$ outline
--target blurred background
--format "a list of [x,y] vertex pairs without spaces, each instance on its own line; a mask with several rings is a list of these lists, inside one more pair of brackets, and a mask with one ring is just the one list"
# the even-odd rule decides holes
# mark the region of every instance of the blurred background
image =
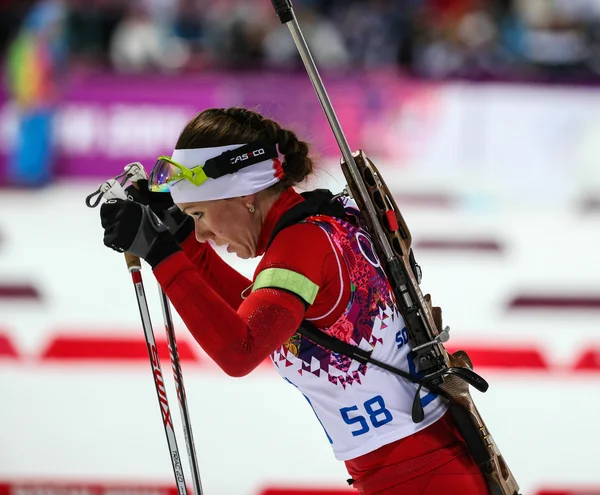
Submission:
[[[491,386],[487,394],[474,397],[525,495],[600,495],[600,261],[600,0],[294,0],[295,9],[352,148],[365,150],[381,169],[413,233],[415,254],[424,271],[423,290],[431,293],[452,329],[451,349],[465,348]],[[312,144],[319,170],[303,188],[328,187],[337,192],[343,188],[338,149],[286,27],[281,26],[268,0],[1,0],[0,5],[0,381],[0,495],[170,495],[176,493],[132,286],[121,256],[103,247],[97,210],[86,209],[83,199],[105,180],[120,173],[128,162],[141,161],[149,170],[159,154],[170,154],[181,128],[198,112],[209,107],[248,106],[279,120]],[[353,493],[306,401],[266,364],[244,379],[227,378],[201,350],[174,315],[204,489],[207,495],[337,495]],[[176,425],[179,419],[161,321],[159,302],[151,272],[146,267],[144,275]],[[241,262],[222,253],[232,265],[250,277],[256,261]],[[185,457],[182,434],[178,446]]]

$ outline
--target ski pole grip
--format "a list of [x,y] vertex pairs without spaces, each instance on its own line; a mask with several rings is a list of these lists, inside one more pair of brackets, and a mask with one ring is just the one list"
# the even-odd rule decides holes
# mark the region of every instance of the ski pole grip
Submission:
[[131,272],[137,270],[141,270],[141,263],[140,258],[131,254],[127,253],[125,253],[125,258],[126,262],[129,272]]
[[291,0],[272,0],[273,7],[274,7],[277,14],[282,24],[286,24],[294,19],[294,12],[293,12]]

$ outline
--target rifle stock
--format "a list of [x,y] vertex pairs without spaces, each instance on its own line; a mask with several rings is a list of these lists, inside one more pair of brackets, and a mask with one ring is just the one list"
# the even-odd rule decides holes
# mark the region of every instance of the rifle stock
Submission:
[[[414,348],[422,348],[415,353],[415,363],[419,371],[425,374],[437,373],[440,377],[429,382],[431,388],[442,393],[449,401],[451,414],[472,455],[483,472],[492,495],[518,495],[519,487],[475,405],[469,390],[469,383],[455,373],[444,375],[437,372],[454,368],[472,370],[473,366],[466,352],[460,351],[451,354],[445,349],[442,326],[441,309],[432,305],[430,294],[424,295],[420,289],[420,269],[414,260],[411,250],[412,238],[410,231],[392,195],[377,168],[362,150],[352,154],[377,214],[378,220],[396,256],[388,260],[381,246],[382,239],[373,238],[375,247],[388,276]],[[340,162],[351,194],[361,211],[366,205],[344,159]],[[370,217],[366,215],[367,228],[372,233],[377,232]]]

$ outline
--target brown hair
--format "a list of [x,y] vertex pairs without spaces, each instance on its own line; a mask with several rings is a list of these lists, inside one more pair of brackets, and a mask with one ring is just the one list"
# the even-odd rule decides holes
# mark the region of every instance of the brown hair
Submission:
[[275,186],[282,189],[292,186],[301,182],[313,172],[313,160],[308,156],[309,148],[307,143],[299,140],[295,133],[291,130],[282,128],[280,124],[263,116],[257,112],[243,108],[234,107],[226,109],[209,109],[202,112],[189,122],[183,130],[176,144],[176,149],[187,149],[224,146],[234,144],[241,144],[261,140],[266,138],[276,143],[280,154],[284,157],[282,164],[284,175],[280,182]]

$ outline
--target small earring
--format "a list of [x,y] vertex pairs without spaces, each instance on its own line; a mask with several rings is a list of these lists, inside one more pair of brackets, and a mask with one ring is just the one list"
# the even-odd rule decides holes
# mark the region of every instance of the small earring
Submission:
[[251,213],[254,213],[255,212],[255,208],[254,205],[249,205],[248,207],[248,211]]

